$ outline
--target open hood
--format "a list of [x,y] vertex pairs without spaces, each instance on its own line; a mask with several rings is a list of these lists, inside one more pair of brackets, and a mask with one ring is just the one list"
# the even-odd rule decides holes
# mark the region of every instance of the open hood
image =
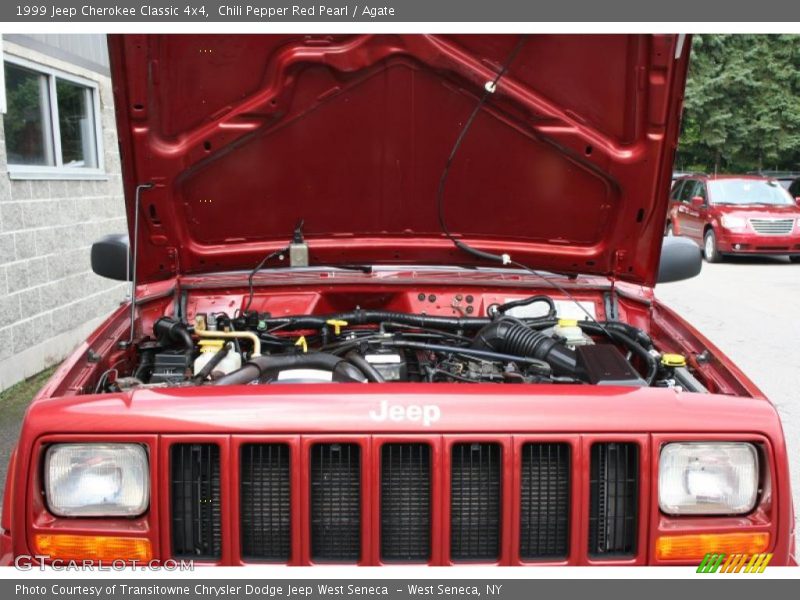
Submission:
[[[129,224],[133,223],[136,185],[155,184],[141,194],[139,282],[148,282],[180,274],[251,268],[268,252],[285,246],[302,219],[312,264],[427,264],[474,265],[478,259],[455,248],[440,230],[436,209],[437,185],[454,142],[485,88],[520,39],[515,35],[346,35],[127,35],[109,37],[112,70]],[[688,39],[675,35],[530,35],[471,127],[450,170],[444,204],[448,229],[471,245],[546,271],[598,274],[652,286],[657,272],[689,52]]]

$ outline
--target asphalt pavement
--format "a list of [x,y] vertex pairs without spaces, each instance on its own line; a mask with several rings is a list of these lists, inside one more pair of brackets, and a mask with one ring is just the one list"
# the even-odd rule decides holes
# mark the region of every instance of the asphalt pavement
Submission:
[[[790,463],[795,502],[795,514],[800,515],[800,392],[800,264],[792,264],[782,258],[738,258],[719,264],[704,264],[702,274],[691,280],[658,286],[655,291],[660,300],[674,309],[699,330],[733,360],[776,405],[780,413],[790,454]],[[0,405],[0,483],[4,483],[8,458],[17,436],[25,405]]]

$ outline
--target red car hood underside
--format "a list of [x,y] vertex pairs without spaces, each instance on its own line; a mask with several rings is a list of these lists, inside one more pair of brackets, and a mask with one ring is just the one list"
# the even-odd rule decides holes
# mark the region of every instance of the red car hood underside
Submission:
[[[139,281],[148,282],[181,274],[252,268],[266,252],[285,246],[298,222],[303,219],[312,264],[392,263],[473,265],[477,259],[457,250],[441,233],[436,214],[436,189],[450,149],[481,94],[520,38],[514,35],[448,36],[404,35],[353,36],[303,35],[150,35],[111,36],[109,41],[129,224],[133,222],[135,187],[151,181],[156,186],[142,193]],[[678,35],[530,35],[473,124],[452,167],[446,189],[445,212],[450,230],[473,246],[546,270],[598,274],[650,285],[655,282],[688,58],[688,40]]]

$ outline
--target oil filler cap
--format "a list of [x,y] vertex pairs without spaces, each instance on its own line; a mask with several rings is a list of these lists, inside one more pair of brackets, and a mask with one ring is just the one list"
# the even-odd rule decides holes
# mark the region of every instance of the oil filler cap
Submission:
[[680,354],[668,353],[664,353],[661,358],[661,365],[669,367],[686,367],[686,360],[684,356]]

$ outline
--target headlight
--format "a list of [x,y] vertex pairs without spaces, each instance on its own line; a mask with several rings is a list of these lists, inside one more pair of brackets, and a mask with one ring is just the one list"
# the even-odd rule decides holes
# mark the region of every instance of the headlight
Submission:
[[45,458],[45,489],[48,505],[52,513],[59,516],[137,516],[147,510],[150,487],[147,453],[140,444],[70,444],[65,443],[49,446]]
[[734,216],[726,215],[721,216],[721,224],[723,228],[730,229],[742,229],[746,227],[746,218]]
[[758,455],[754,445],[747,443],[671,443],[664,446],[661,452],[659,464],[659,504],[662,511],[668,514],[677,515],[699,514],[712,515],[745,514],[754,508],[758,489]]

